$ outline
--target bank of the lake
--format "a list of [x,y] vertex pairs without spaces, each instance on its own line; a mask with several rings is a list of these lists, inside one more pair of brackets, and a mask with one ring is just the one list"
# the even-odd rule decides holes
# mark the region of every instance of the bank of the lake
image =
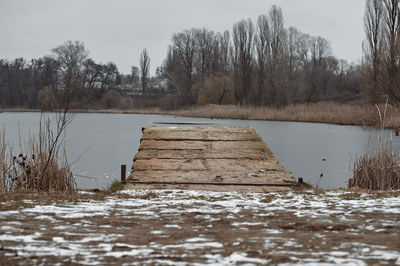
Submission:
[[[175,110],[167,110],[159,108],[133,109],[77,109],[72,111],[80,113],[99,113],[122,114],[143,114],[166,115],[173,115],[187,117],[223,119],[258,120],[296,122],[325,123],[329,124],[380,127],[382,119],[379,112],[383,115],[385,109],[385,105],[379,105],[343,104],[331,102],[319,102],[321,103],[289,105],[281,108],[228,105],[215,105],[197,106]],[[385,128],[396,129],[400,127],[400,112],[396,107],[389,105],[387,109],[385,121]],[[40,112],[40,110],[34,109],[15,108],[13,109],[0,109],[0,112]]]

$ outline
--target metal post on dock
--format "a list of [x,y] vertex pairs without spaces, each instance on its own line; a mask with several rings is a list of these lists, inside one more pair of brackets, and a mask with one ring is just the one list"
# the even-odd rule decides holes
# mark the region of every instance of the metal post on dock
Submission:
[[126,179],[126,165],[121,165],[121,183],[125,183]]

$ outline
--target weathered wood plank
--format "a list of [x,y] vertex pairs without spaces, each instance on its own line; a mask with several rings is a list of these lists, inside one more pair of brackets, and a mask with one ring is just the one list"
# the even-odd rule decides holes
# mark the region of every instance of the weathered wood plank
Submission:
[[166,140],[170,141],[189,140],[214,141],[261,141],[261,137],[254,132],[230,132],[214,131],[208,132],[194,131],[182,131],[182,132],[174,130],[175,131],[163,131],[147,132],[143,134],[142,139],[145,140]]
[[260,161],[241,159],[243,160],[221,159],[206,159],[202,160],[196,159],[157,159],[141,160],[136,160],[133,165],[133,171],[148,171],[171,170],[187,170],[200,171],[207,170],[213,172],[221,172],[225,171],[230,172],[235,172],[240,171],[244,172],[275,171],[285,171],[283,167],[275,162],[265,161]]
[[257,186],[235,185],[223,185],[225,186],[217,185],[204,185],[182,184],[140,184],[131,182],[126,184],[126,189],[171,189],[194,190],[203,190],[220,192],[233,191],[242,193],[253,192],[265,193],[272,192],[283,192],[292,190],[292,186]]
[[191,141],[187,140],[181,141],[150,140],[143,140],[140,146],[140,150],[207,150],[205,149],[214,150],[251,150],[259,150],[264,151],[270,153],[270,151],[264,143],[260,141],[197,141]]
[[203,150],[153,150],[147,149],[145,150],[139,150],[134,159],[134,161],[139,160],[143,160],[156,158],[161,159],[202,159],[204,155],[204,154]]
[[272,160],[276,161],[272,153],[267,153],[261,150],[223,150],[219,151],[207,150],[141,150],[135,155],[135,160],[142,160],[155,158],[162,159],[237,159],[260,160]]
[[293,182],[294,179],[288,178],[288,173],[284,172],[271,171],[261,172],[254,172],[250,173],[241,171],[233,171],[229,172],[223,171],[219,172],[201,171],[135,171],[131,177],[131,181],[136,182],[136,181],[157,182],[174,182],[178,183],[185,182],[200,182],[229,183],[252,183],[266,184],[270,183],[279,184],[285,184]]
[[255,129],[248,127],[233,126],[229,127],[176,127],[159,127],[149,126],[151,127],[146,127],[143,132],[143,133],[154,132],[160,132],[158,131],[167,132],[171,132],[175,131],[182,132],[192,131],[203,132],[225,132],[223,133],[231,132],[229,133],[236,132],[251,132],[256,133]]
[[203,150],[207,149],[208,143],[203,141],[172,141],[150,140],[143,140],[140,146],[140,150],[172,150]]
[[271,171],[285,171],[283,167],[277,163],[266,160],[262,161],[248,160],[244,159],[240,160],[222,159],[209,159],[205,160],[211,171],[225,171],[229,172],[240,171],[248,172]]
[[195,159],[160,159],[156,159],[144,160],[138,160],[134,162],[133,167],[133,171],[150,171],[169,170],[173,170],[177,171],[182,170],[190,170],[197,171],[208,170],[203,160]]
[[260,150],[266,152],[270,152],[270,151],[266,145],[261,141],[238,141],[232,142],[218,141],[214,141],[210,143],[212,144],[210,149],[217,150],[249,150],[247,149],[256,150]]
[[225,133],[219,132],[208,132],[206,138],[206,140],[217,141],[217,140],[224,141],[262,141],[261,137],[257,134],[255,132],[251,131],[252,132],[232,132],[234,133],[229,132]]
[[175,131],[149,131],[144,133],[142,137],[143,140],[169,140],[167,141],[176,140],[204,140],[207,134],[207,132],[194,131],[179,131],[173,130]]

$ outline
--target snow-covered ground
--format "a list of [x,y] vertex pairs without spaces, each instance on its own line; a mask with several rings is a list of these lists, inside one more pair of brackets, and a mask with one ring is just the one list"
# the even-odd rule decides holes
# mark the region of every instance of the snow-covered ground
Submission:
[[[223,265],[240,264],[332,264],[353,265],[376,264],[400,264],[400,193],[382,196],[378,194],[361,194],[352,192],[338,191],[316,194],[312,191],[307,192],[269,193],[231,193],[171,190],[165,191],[138,191],[128,190],[100,201],[91,200],[48,202],[23,201],[22,206],[0,212],[0,263],[60,263],[107,264],[111,263],[184,265],[219,264]],[[12,204],[7,200],[0,205]]]

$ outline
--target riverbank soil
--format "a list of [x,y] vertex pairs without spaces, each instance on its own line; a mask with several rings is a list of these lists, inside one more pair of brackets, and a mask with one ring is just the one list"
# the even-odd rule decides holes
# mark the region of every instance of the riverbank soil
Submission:
[[271,193],[242,193],[169,190],[145,191],[126,190],[101,198],[87,192],[80,192],[81,196],[73,200],[29,199],[21,200],[15,197],[9,200],[1,196],[0,211],[0,264],[26,265],[43,263],[80,264],[172,264],[244,264],[326,263],[345,264],[400,264],[400,192],[367,194],[345,191],[317,192],[312,191]]

